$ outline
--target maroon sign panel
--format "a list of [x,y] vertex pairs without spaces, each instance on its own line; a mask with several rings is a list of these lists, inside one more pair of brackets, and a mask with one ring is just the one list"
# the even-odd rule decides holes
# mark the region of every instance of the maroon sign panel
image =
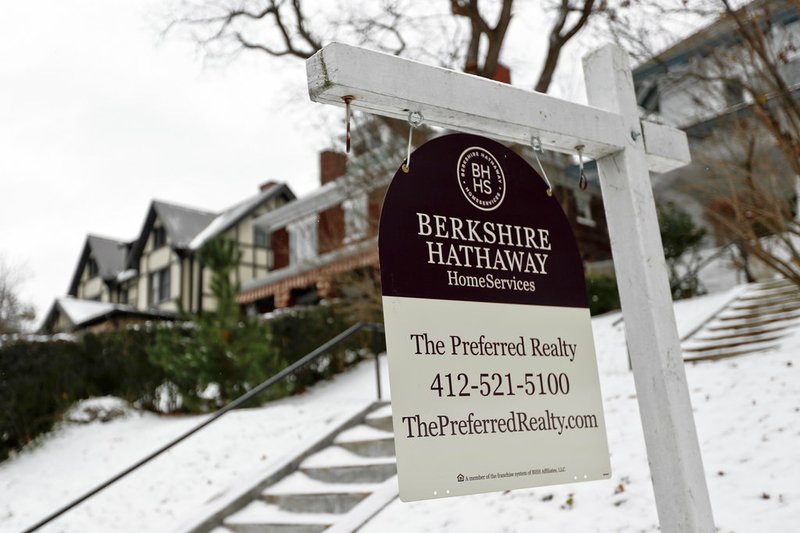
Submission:
[[587,308],[582,261],[568,221],[555,196],[548,196],[546,183],[525,160],[504,145],[486,138],[467,134],[454,134],[433,139],[413,152],[409,174],[398,170],[387,192],[382,211],[379,232],[379,250],[383,295],[421,298]]

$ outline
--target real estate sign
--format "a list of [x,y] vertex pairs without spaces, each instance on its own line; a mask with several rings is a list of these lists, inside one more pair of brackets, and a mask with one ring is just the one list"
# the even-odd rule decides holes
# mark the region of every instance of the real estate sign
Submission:
[[399,481],[401,500],[408,501],[607,478],[611,471],[589,311],[587,307],[582,262],[568,222],[556,198],[546,194],[546,185],[525,160],[500,143],[474,135],[456,134],[434,139],[414,151],[409,174],[398,170],[385,197],[379,232],[379,251]]

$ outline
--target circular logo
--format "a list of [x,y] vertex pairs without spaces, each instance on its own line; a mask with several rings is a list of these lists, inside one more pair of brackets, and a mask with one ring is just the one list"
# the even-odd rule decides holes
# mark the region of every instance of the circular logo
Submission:
[[480,210],[489,211],[496,209],[503,201],[507,189],[503,172],[498,162],[490,152],[480,147],[471,147],[464,150],[459,158],[457,166],[457,174],[460,187],[463,194],[472,205]]

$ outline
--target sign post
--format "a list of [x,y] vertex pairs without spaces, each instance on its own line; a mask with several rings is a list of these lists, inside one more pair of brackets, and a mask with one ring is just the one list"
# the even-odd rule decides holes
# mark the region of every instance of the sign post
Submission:
[[310,97],[315,101],[344,107],[344,96],[350,96],[352,108],[386,116],[405,119],[410,111],[421,112],[428,124],[525,144],[537,135],[546,149],[573,154],[577,145],[584,145],[583,154],[597,160],[625,320],[627,337],[661,529],[666,532],[714,532],[713,519],[689,397],[648,171],[666,171],[686,165],[690,160],[686,134],[671,128],[639,120],[627,55],[615,46],[606,46],[585,58],[584,67],[590,106],[584,106],[480,78],[334,42],[307,60]]

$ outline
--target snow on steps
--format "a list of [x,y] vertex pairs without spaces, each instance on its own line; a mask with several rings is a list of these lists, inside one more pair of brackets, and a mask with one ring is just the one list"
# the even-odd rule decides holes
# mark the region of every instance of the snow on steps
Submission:
[[782,339],[790,333],[790,328],[796,326],[800,317],[800,291],[795,285],[785,281],[752,284],[735,298],[682,341],[682,348],[685,361],[699,361],[714,360],[760,352],[767,352],[778,348]]
[[250,533],[273,532],[286,533],[349,532],[357,529],[398,496],[393,436],[391,429],[391,405],[378,402],[356,413],[317,440],[305,450],[297,451],[272,473],[253,482],[245,483],[232,494],[210,503],[211,510],[205,516],[182,527],[177,531],[197,533]]

